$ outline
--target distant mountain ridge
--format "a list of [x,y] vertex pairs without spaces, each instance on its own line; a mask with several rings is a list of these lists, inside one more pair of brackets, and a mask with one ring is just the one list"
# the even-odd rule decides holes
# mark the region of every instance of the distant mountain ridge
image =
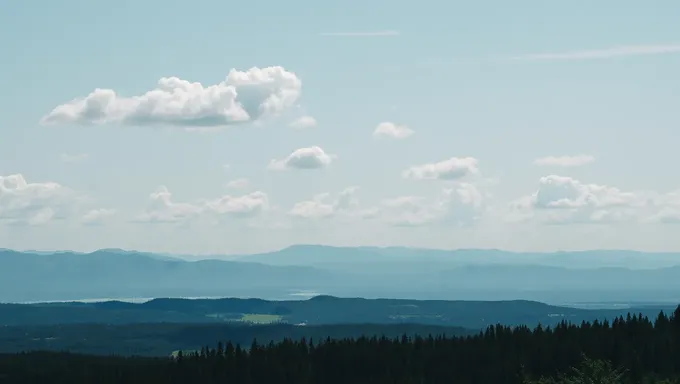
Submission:
[[612,301],[680,301],[680,254],[625,251],[594,251],[543,253],[515,253],[497,250],[435,250],[393,247],[335,247],[308,245],[299,245],[268,253],[191,261],[163,254],[112,249],[104,249],[89,253],[63,252],[43,253],[0,250],[0,302],[52,301],[61,300],[169,297],[258,297],[272,299],[286,299],[298,294],[326,294],[346,297],[493,300],[527,299],[553,303]]
[[287,247],[277,251],[248,255],[240,255],[234,259],[246,260],[278,265],[308,265],[321,266],[331,264],[345,264],[354,262],[369,263],[380,261],[403,262],[417,260],[417,261],[442,262],[461,264],[530,264],[576,268],[620,267],[637,268],[658,268],[680,265],[680,252],[649,252],[625,250],[594,250],[543,252],[517,252],[494,249],[456,249],[452,250],[402,247],[375,247],[371,246],[353,247],[343,247],[299,244]]
[[582,268],[621,267],[636,269],[649,269],[667,267],[680,265],[680,252],[650,252],[630,250],[593,250],[538,252],[520,252],[495,249],[441,249],[394,246],[381,247],[375,246],[339,246],[304,244],[296,244],[274,251],[250,254],[211,254],[197,255],[142,251],[113,248],[100,249],[92,252],[85,252],[66,250],[47,251],[43,250],[32,250],[18,251],[0,247],[0,252],[14,252],[47,255],[68,253],[84,255],[102,253],[131,254],[159,259],[192,261],[207,260],[243,261],[277,265],[321,265],[336,264],[415,261],[446,262],[461,264],[525,264]]
[[190,262],[154,254],[112,250],[100,250],[89,253],[60,252],[48,255],[4,250],[0,252],[0,302],[17,302],[132,297],[238,296],[250,293],[256,295],[291,289],[291,281],[302,290],[323,281],[333,281],[333,273],[309,267],[270,266],[253,262],[204,260]]

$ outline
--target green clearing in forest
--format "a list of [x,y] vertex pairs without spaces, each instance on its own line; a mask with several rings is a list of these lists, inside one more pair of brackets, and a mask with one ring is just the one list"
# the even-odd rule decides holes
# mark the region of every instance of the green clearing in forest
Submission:
[[264,314],[243,314],[240,321],[249,323],[262,324],[269,324],[281,321],[282,317],[278,315]]

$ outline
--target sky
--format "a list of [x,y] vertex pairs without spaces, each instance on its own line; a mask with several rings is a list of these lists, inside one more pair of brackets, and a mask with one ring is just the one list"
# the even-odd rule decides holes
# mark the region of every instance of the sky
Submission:
[[401,246],[436,248],[495,248],[520,251],[619,249],[680,251],[680,130],[680,28],[677,24],[680,3],[672,0],[649,2],[626,0],[550,2],[540,0],[496,1],[363,1],[321,2],[308,0],[241,2],[211,0],[181,1],[22,1],[7,2],[0,13],[0,106],[0,248],[52,250],[114,248],[192,254],[232,254],[261,252],[298,244]]

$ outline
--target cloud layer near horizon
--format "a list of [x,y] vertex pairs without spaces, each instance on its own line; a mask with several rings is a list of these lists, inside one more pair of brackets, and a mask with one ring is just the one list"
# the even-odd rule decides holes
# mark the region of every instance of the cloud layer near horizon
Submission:
[[[432,163],[425,166],[414,166],[410,170],[416,178],[446,181],[438,194],[433,196],[404,195],[384,198],[370,204],[360,204],[358,186],[348,187],[338,193],[321,193],[293,205],[286,214],[290,218],[312,220],[336,218],[382,223],[389,226],[458,225],[472,226],[482,219],[488,222],[506,223],[531,222],[538,224],[606,224],[625,222],[644,224],[661,224],[680,223],[680,189],[664,193],[650,190],[626,191],[612,186],[583,182],[571,177],[552,174],[540,178],[536,190],[507,204],[493,198],[492,194],[478,183],[462,180],[477,171],[474,158],[452,158],[466,161]],[[27,182],[21,174],[0,176],[0,222],[15,225],[43,225],[57,219],[77,219],[83,225],[100,225],[120,214],[118,209],[92,207],[91,202],[75,191],[54,182]],[[159,186],[149,197],[147,210],[128,219],[134,222],[157,223],[184,223],[209,219],[219,222],[225,218],[251,218],[271,212],[275,214],[268,194],[258,190],[240,195],[225,194],[221,196],[189,202],[176,202],[166,186]],[[233,189],[242,189],[251,187],[247,179],[235,179],[226,186]],[[318,160],[299,160],[305,162],[301,169],[308,168]],[[295,161],[291,159],[289,167],[294,167]]]
[[[255,188],[250,175],[220,182],[230,193],[189,201],[180,201],[162,184],[149,195],[146,209],[133,213],[125,212],[125,207],[103,208],[86,202],[75,192],[55,182],[27,182],[21,174],[0,177],[0,219],[9,224],[42,225],[58,219],[76,219],[81,225],[103,225],[122,216],[124,222],[184,224],[203,221],[215,224],[238,219],[253,227],[252,218],[264,217],[278,228],[321,220],[353,220],[390,227],[455,226],[470,226],[494,223],[513,225],[523,222],[538,224],[607,224],[630,221],[638,224],[680,223],[680,191],[625,191],[613,186],[579,180],[570,176],[546,172],[533,189],[528,185],[526,195],[504,200],[496,199],[483,181],[479,158],[456,155],[407,166],[403,164],[394,171],[394,177],[415,182],[408,184],[435,188],[433,193],[387,193],[368,201],[360,198],[362,185],[304,196],[281,210],[271,202],[278,197]],[[223,82],[207,86],[173,77],[161,78],[154,89],[137,96],[123,96],[110,89],[96,89],[89,95],[57,106],[41,120],[47,124],[115,124],[135,126],[160,125],[208,129],[259,120],[282,113],[300,100],[302,83],[296,74],[278,66],[262,68],[254,67],[246,71],[231,70]],[[282,172],[275,177],[315,176],[331,174],[329,167],[343,164],[338,155],[326,151],[320,145],[296,146],[277,154],[263,154],[262,168]],[[376,140],[368,145],[383,146],[407,145],[412,142],[415,131],[407,125],[386,120],[364,128],[365,139],[401,140],[401,143],[380,143]],[[611,57],[629,54],[656,54],[676,52],[675,45],[651,48],[619,49],[543,55],[528,55],[528,59],[569,59]],[[595,156],[586,154],[541,156],[534,160],[534,165],[574,171],[595,161]],[[318,120],[308,114],[283,122],[303,134],[315,134]],[[65,164],[88,160],[88,154],[64,154],[59,157]],[[373,36],[365,34],[346,34],[343,36]]]

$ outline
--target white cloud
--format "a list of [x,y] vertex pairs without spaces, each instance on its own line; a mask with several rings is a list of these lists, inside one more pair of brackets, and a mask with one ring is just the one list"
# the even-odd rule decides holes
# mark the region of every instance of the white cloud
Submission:
[[658,212],[645,219],[645,221],[654,223],[655,222],[669,224],[680,224],[680,205],[675,207],[667,207],[662,209]]
[[205,202],[205,206],[208,212],[220,215],[228,215],[246,217],[257,215],[269,207],[268,195],[260,191],[256,191],[245,195],[237,196],[224,195],[216,199]]
[[586,165],[595,161],[594,156],[581,154],[582,155],[566,156],[549,156],[536,159],[534,162],[535,165],[544,166],[550,166],[573,167]]
[[101,224],[116,214],[116,210],[110,209],[98,208],[100,209],[93,209],[87,212],[83,215],[81,219],[81,223],[87,225],[97,225]]
[[196,217],[203,212],[203,207],[197,204],[185,203],[176,203],[172,201],[172,195],[165,186],[159,186],[156,191],[149,195],[150,203],[145,213],[137,217],[135,221],[144,222],[175,223]]
[[486,202],[488,195],[483,194],[475,185],[468,183],[460,183],[455,188],[444,189],[437,198],[427,198],[420,196],[404,196],[383,200],[374,212],[373,217],[382,219],[388,224],[398,226],[419,226],[432,224],[468,226],[473,224],[482,217],[487,208]]
[[672,192],[655,196],[651,201],[651,203],[655,209],[654,213],[645,218],[645,222],[673,224],[680,224],[680,189]]
[[20,224],[37,225],[44,224],[56,218],[62,218],[70,215],[74,209],[77,197],[73,191],[55,182],[33,183],[27,182],[23,175],[19,174],[0,176],[0,219],[13,224]]
[[526,221],[530,220],[548,224],[573,224],[590,223],[611,224],[619,222],[633,222],[643,224],[666,223],[680,223],[680,190],[664,193],[648,190],[624,191],[618,188],[600,184],[586,183],[564,176],[551,175],[540,178],[537,190],[533,193],[513,201],[509,206],[509,211],[505,219],[511,222]]
[[211,200],[203,200],[192,203],[177,203],[172,200],[172,195],[165,186],[160,186],[155,192],[150,195],[151,204],[143,214],[137,217],[135,221],[143,222],[176,223],[209,216],[219,216],[246,217],[254,216],[268,208],[268,197],[264,192],[258,191],[252,192],[248,194],[240,196],[225,195]]
[[314,169],[323,168],[331,164],[337,157],[331,154],[327,154],[323,149],[317,146],[311,146],[313,147],[301,148],[296,150],[284,159],[278,160],[275,159],[270,162],[268,168],[272,170],[297,169]]
[[674,45],[653,45],[623,46],[610,48],[591,50],[576,51],[559,53],[550,53],[532,54],[516,57],[514,59],[525,60],[573,60],[596,59],[602,59],[629,56],[667,54],[680,52],[680,45],[676,44]]
[[394,123],[390,122],[381,122],[375,129],[373,133],[373,137],[381,138],[404,139],[412,135],[414,132],[413,130],[404,125],[398,125]]
[[63,152],[60,156],[60,160],[65,163],[74,163],[83,161],[87,159],[89,155],[85,153],[78,154],[72,155],[64,153]]
[[552,175],[540,178],[538,189],[532,194],[514,201],[511,205],[511,221],[535,218],[542,222],[555,223],[582,222],[603,222],[629,220],[634,220],[640,217],[649,206],[652,194],[648,192],[626,192],[614,187],[604,185],[583,183],[570,177]]
[[301,91],[301,81],[294,73],[287,71],[281,66],[261,68],[254,67],[246,71],[231,70],[224,81],[214,85],[205,86],[197,82],[191,82],[174,77],[163,77],[158,82],[156,88],[141,95],[128,97],[119,95],[112,89],[96,89],[86,97],[76,99],[58,106],[41,120],[46,124],[63,124],[67,123],[94,124],[116,123],[128,125],[161,125],[195,127],[203,128],[229,125],[257,120],[265,116],[277,113],[292,106],[299,98]]
[[487,208],[487,201],[491,196],[481,192],[474,184],[466,183],[460,183],[454,188],[444,190],[444,197],[439,204],[440,209],[443,213],[443,221],[460,225],[471,225],[482,217]]
[[318,125],[316,119],[311,116],[303,116],[296,119],[289,124],[291,128],[298,129],[305,129],[312,128]]
[[244,189],[249,187],[250,183],[248,179],[244,178],[241,178],[229,181],[226,185],[227,188],[234,189]]
[[470,157],[459,158],[453,157],[453,158],[435,163],[413,166],[403,172],[402,177],[407,179],[422,180],[458,180],[470,175],[477,174],[479,171],[477,165],[477,159]]
[[423,197],[417,196],[398,196],[400,197],[391,198],[383,200],[380,205],[374,212],[374,217],[383,219],[387,224],[398,226],[418,226],[432,223],[436,218],[435,207],[428,203],[428,200]]
[[296,203],[288,213],[292,216],[308,219],[318,219],[327,218],[341,214],[351,214],[357,207],[359,203],[355,196],[359,187],[348,187],[341,192],[334,198],[328,193],[319,194],[315,196],[310,200]]
[[574,208],[579,208],[587,206],[599,207],[603,208],[615,206],[630,206],[638,202],[639,197],[630,192],[624,192],[616,188],[603,185],[591,184],[585,184],[569,177],[551,175],[540,179],[538,191],[533,196],[533,203],[535,207],[551,209]]
[[382,31],[376,31],[354,32],[333,32],[321,33],[322,36],[341,37],[387,37],[398,36],[400,33],[394,30],[384,30]]

